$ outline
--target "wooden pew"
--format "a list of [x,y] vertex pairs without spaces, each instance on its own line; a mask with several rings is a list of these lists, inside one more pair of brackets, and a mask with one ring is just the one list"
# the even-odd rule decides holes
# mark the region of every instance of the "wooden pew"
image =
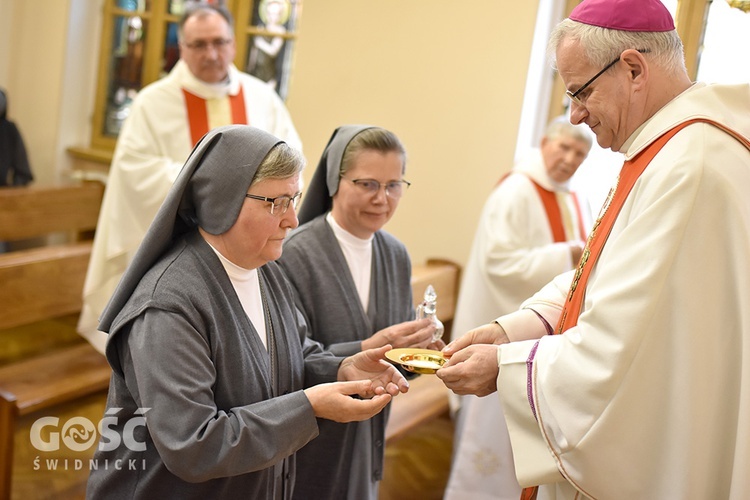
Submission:
[[75,324],[81,308],[81,295],[104,187],[99,183],[86,182],[81,184],[46,187],[0,188],[0,241],[11,242],[32,238],[41,239],[41,246],[0,253],[0,351],[0,470],[0,498],[10,498],[14,449],[14,434],[19,417],[107,389],[111,372],[105,358],[75,332]]
[[[449,411],[448,390],[435,375],[422,375],[410,381],[410,389],[408,393],[397,397],[392,401],[389,420],[386,430],[386,443],[394,442],[407,434],[419,425],[445,414]],[[415,306],[422,301],[426,287],[432,284],[437,294],[437,316],[446,326],[446,332],[450,332],[459,290],[461,267],[456,263],[442,259],[428,259],[426,263],[421,265],[413,265],[412,274],[412,289]],[[447,343],[450,339],[444,338]]]

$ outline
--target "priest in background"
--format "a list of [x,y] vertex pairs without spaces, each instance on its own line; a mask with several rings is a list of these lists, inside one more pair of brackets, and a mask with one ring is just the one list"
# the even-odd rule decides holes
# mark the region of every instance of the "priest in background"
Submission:
[[[557,275],[573,268],[580,258],[590,223],[588,204],[579,200],[569,187],[570,180],[587,156],[592,146],[592,137],[587,128],[571,124],[565,117],[558,117],[547,126],[539,147],[530,151],[494,189],[486,202],[480,218],[470,256],[464,271],[454,322],[454,331],[461,333],[492,320],[500,314],[514,312],[526,298]],[[456,420],[453,460],[444,499],[518,500],[521,490],[515,476],[509,438],[499,399],[494,395],[483,397],[466,395],[452,397]]]

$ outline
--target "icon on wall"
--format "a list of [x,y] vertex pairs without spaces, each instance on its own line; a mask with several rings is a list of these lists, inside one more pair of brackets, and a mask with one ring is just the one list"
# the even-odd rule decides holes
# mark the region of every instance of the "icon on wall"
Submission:
[[282,98],[286,98],[291,62],[293,35],[301,2],[292,0],[261,0],[256,6],[251,23],[253,27],[249,40],[248,58],[246,71],[267,83],[275,89]]

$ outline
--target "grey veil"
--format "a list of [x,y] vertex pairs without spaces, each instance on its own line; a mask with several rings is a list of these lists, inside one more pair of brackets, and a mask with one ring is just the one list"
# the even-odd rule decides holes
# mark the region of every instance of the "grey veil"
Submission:
[[337,128],[333,133],[319,161],[309,186],[305,191],[304,201],[298,213],[299,225],[303,224],[330,210],[332,206],[332,198],[337,192],[340,180],[340,169],[344,151],[353,138],[364,130],[376,127],[369,125],[344,125]]
[[119,283],[100,319],[99,329],[108,332],[114,320],[129,299],[141,279],[178,236],[199,226],[210,234],[223,234],[235,223],[245,199],[245,195],[259,166],[273,147],[281,142],[276,136],[246,125],[231,125],[217,128],[205,135],[195,146],[163,203],[130,264]]

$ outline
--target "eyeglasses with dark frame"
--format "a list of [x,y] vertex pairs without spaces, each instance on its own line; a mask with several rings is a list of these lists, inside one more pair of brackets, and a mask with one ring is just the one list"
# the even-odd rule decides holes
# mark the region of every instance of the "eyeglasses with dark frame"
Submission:
[[205,52],[209,47],[213,47],[217,52],[220,51],[229,45],[232,41],[232,39],[222,38],[218,38],[213,40],[200,40],[193,42],[188,43],[184,41],[184,46],[192,50],[199,52]]
[[[585,90],[598,78],[605,72],[621,60],[622,54],[620,54],[617,58],[608,64],[600,71],[580,87],[577,91],[573,92],[566,90],[566,95],[575,103],[580,106],[585,106],[585,99],[586,98],[582,99],[578,96]],[[649,53],[651,49],[635,49],[641,53]]]
[[385,188],[386,197],[387,196],[393,199],[398,199],[402,196],[404,192],[411,184],[410,182],[405,180],[389,181],[385,183],[381,183],[374,179],[351,179],[341,176],[342,179],[350,181],[361,190],[365,192],[368,195],[373,196],[380,190],[381,186]]
[[[244,195],[248,198],[271,203],[270,213],[273,215],[284,215],[287,211],[291,203],[291,205],[296,209],[299,201],[303,193],[299,192],[291,197],[287,195],[278,196],[273,198],[249,194]],[[274,212],[280,209],[280,212]]]

